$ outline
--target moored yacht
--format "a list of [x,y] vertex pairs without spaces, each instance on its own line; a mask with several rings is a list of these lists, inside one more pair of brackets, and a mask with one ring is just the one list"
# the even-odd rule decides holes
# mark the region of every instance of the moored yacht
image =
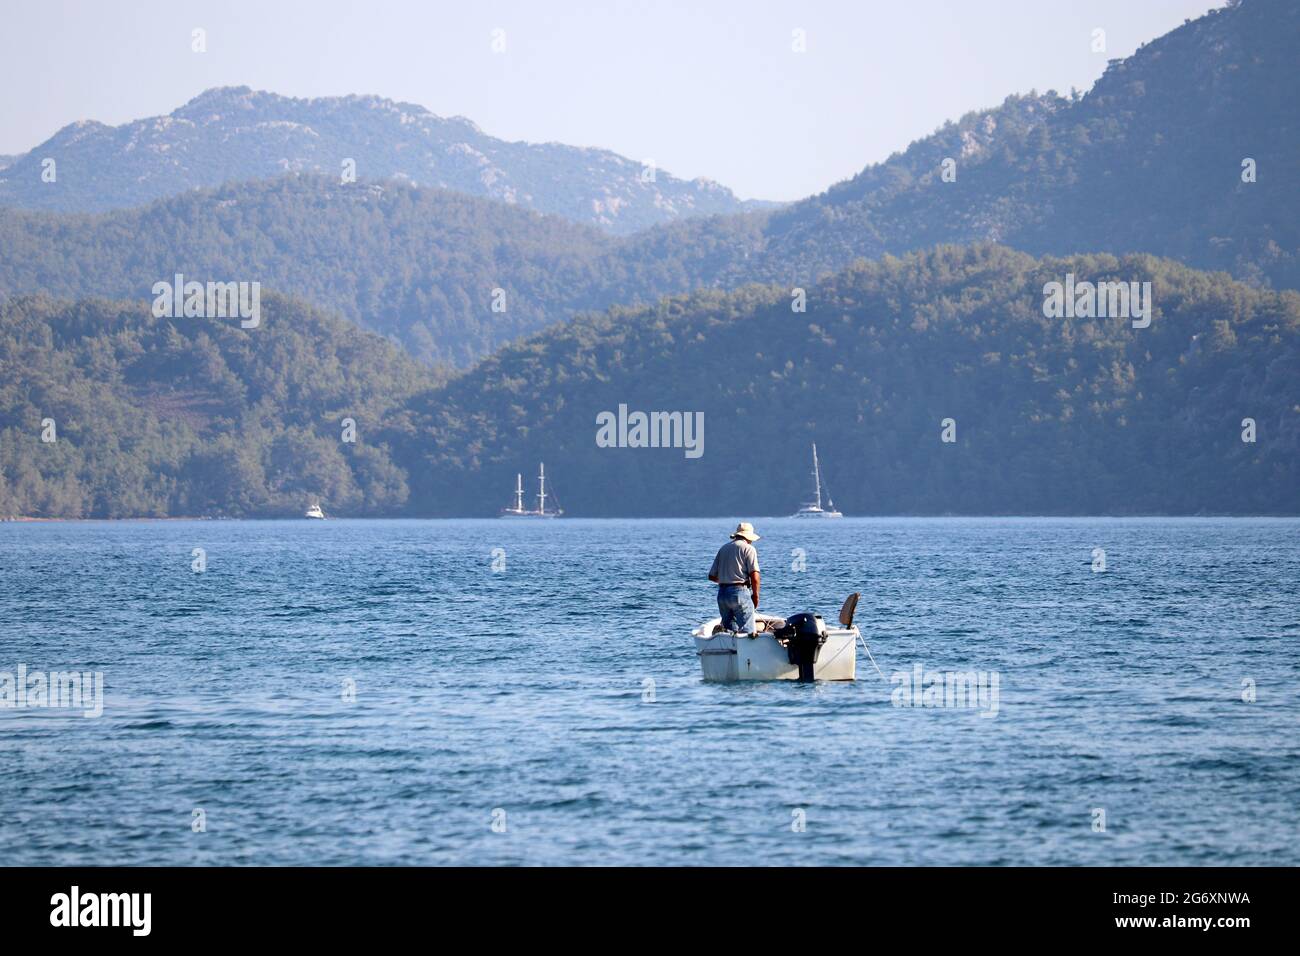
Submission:
[[[537,507],[534,511],[524,507],[524,494],[521,474],[517,474],[517,479],[514,500],[510,506],[501,509],[499,516],[503,518],[554,518],[559,516],[564,512],[558,506],[548,511],[546,500],[548,496],[545,481],[544,462],[539,467],[539,490],[537,496]],[[555,497],[552,492],[550,497]]]
[[822,483],[816,446],[814,442],[812,445],[814,488],[814,499],[801,507],[792,517],[801,518],[839,518],[843,517],[842,513],[836,510],[828,491],[827,496],[827,508],[822,508]]

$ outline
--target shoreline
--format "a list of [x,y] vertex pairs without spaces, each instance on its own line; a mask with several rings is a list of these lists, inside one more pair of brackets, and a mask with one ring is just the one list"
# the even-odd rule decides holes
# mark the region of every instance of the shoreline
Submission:
[[[1177,520],[1200,519],[1300,519],[1300,513],[1142,513],[1138,514],[1028,513],[935,514],[925,513],[844,515],[840,520],[1026,520],[1030,519],[1085,520],[1149,520],[1154,519]],[[15,516],[0,518],[0,524],[116,523],[193,522],[303,522],[316,523],[321,520],[292,515],[275,516],[216,517],[212,516],[121,517],[117,518],[87,517],[45,517]],[[598,516],[568,515],[567,521],[662,521],[685,520],[735,520],[739,513],[714,515]],[[334,516],[326,518],[324,522],[353,521],[499,521],[501,516],[398,516]],[[765,522],[791,520],[800,520],[791,515],[758,515],[749,520]],[[804,525],[824,526],[824,522],[800,522]],[[567,519],[557,519],[561,524]]]

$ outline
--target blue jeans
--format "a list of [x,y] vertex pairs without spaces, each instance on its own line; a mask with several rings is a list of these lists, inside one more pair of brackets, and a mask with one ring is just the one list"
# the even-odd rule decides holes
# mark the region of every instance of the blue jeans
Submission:
[[717,600],[722,619],[721,623],[724,629],[741,633],[752,634],[756,632],[755,612],[749,589],[744,585],[726,584],[719,586]]

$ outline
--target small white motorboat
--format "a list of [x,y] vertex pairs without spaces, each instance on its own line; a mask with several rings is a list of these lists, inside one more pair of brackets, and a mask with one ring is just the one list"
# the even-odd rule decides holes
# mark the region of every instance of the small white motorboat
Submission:
[[322,520],[326,517],[319,503],[313,503],[307,510],[304,515],[305,518],[310,519]]
[[[787,620],[773,615],[756,614],[757,634],[753,636],[722,630],[720,616],[707,621],[692,632],[705,681],[728,682],[756,680],[800,680],[800,669],[788,637]],[[859,594],[854,593],[845,603],[839,615],[840,628],[826,627],[812,666],[811,679],[830,681],[856,680],[856,647],[861,638],[859,631],[852,621]],[[800,615],[809,619],[814,615]]]

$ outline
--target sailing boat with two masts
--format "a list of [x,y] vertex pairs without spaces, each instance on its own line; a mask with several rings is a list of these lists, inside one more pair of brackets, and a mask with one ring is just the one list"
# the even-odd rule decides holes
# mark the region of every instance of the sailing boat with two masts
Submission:
[[[517,474],[517,481],[514,500],[511,506],[501,509],[500,518],[554,518],[559,516],[564,512],[558,506],[558,500],[555,508],[548,510],[546,500],[548,496],[545,480],[544,463],[539,465],[539,490],[537,496],[537,510],[529,510],[524,507],[524,494],[521,474]],[[549,496],[555,498],[554,493]]]
[[822,508],[822,483],[816,446],[814,442],[812,445],[814,488],[814,500],[805,504],[791,517],[800,518],[843,518],[842,513],[836,510],[828,491],[827,496],[827,508]]

